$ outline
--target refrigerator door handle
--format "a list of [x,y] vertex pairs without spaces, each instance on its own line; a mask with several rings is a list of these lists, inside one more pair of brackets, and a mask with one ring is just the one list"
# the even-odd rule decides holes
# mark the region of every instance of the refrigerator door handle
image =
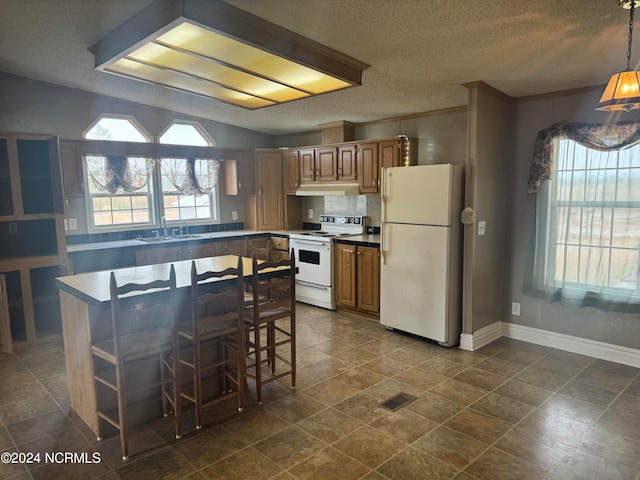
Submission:
[[385,241],[386,237],[385,233],[387,225],[387,223],[385,222],[381,222],[381,249],[380,249],[382,265],[386,265],[386,257],[385,253],[386,249],[386,243]]
[[380,191],[381,191],[381,221],[382,223],[386,222],[386,184],[387,186],[386,178],[387,172],[386,168],[382,168],[382,174],[381,179],[382,183]]

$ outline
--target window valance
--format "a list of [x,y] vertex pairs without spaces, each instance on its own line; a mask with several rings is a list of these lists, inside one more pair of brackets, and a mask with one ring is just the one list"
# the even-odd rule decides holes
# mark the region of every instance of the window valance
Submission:
[[565,139],[573,140],[588,148],[603,151],[624,149],[640,142],[640,120],[606,124],[566,123],[558,123],[539,132],[535,141],[532,161],[529,174],[528,187],[528,194],[537,194],[541,181],[551,178],[552,163],[554,144],[554,140]]

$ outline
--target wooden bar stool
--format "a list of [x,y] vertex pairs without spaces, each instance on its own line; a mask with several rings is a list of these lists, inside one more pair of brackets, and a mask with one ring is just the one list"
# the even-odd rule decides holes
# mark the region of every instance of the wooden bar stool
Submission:
[[[98,440],[102,439],[102,423],[106,422],[119,430],[123,460],[128,460],[128,409],[134,405],[135,401],[128,402],[134,396],[138,397],[143,390],[161,387],[165,388],[162,375],[159,381],[140,386],[129,379],[136,363],[151,359],[156,356],[160,359],[173,349],[172,339],[177,328],[175,317],[176,278],[174,266],[170,265],[169,280],[158,280],[144,284],[130,283],[117,287],[115,273],[111,271],[110,280],[112,338],[91,344],[93,374],[97,391],[100,384],[115,392],[116,400],[115,410],[104,398],[97,401],[96,410],[98,417]],[[146,292],[150,295],[143,302],[131,306],[125,297],[131,292]]]
[[[257,403],[262,404],[262,386],[290,374],[292,388],[295,388],[296,370],[295,311],[295,260],[293,250],[290,258],[275,262],[265,261],[260,264],[254,255],[253,262],[252,288],[253,300],[245,309],[245,323],[247,331],[247,355],[246,376],[255,380]],[[287,267],[286,274],[269,275],[269,270],[280,267]],[[276,363],[277,359],[286,365],[283,371],[278,371]],[[286,345],[289,345],[289,358],[285,357],[282,350],[287,350]],[[269,374],[264,368],[264,363],[271,367]]]
[[[238,257],[237,266],[220,271],[197,272],[196,263],[192,261],[191,272],[191,310],[189,319],[178,323],[177,339],[179,364],[182,368],[190,370],[192,381],[188,383],[182,383],[178,397],[169,392],[163,392],[163,395],[176,411],[181,409],[182,399],[195,405],[196,429],[202,429],[202,409],[236,395],[238,412],[243,410],[244,390],[243,364],[245,347],[244,343],[245,335],[242,314],[244,306],[244,289],[242,259]],[[165,362],[166,375],[175,377],[177,370],[172,362]],[[206,381],[212,388],[217,383],[218,394],[206,396],[204,389]],[[228,275],[232,280],[220,280]]]

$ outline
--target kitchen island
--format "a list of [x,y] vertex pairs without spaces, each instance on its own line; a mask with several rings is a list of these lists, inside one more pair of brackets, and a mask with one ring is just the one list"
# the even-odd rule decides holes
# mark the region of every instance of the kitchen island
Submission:
[[[67,380],[71,407],[97,435],[98,429],[98,418],[96,412],[96,403],[102,392],[96,388],[93,376],[93,365],[90,344],[112,337],[110,310],[111,306],[109,284],[110,271],[99,271],[59,277],[54,281],[59,289]],[[186,300],[179,302],[183,309],[190,309],[190,303],[186,297],[190,294],[191,276],[191,260],[119,269],[114,270],[118,285],[129,283],[146,283],[156,279],[168,279],[171,264],[175,266],[178,297]],[[156,394],[139,400],[137,408],[130,409],[131,424],[141,424],[161,416],[160,389]],[[219,271],[237,266],[238,257],[234,255],[200,258],[195,260],[197,271]],[[136,384],[152,383],[152,379],[158,375],[158,362],[151,362],[142,363],[126,373],[131,377],[127,380]],[[252,277],[252,259],[244,257],[242,261],[246,282]],[[131,294],[128,298],[131,304],[141,303],[154,292],[141,295]],[[235,277],[212,280],[212,288],[237,281]],[[286,268],[264,270],[264,276],[277,276],[281,271],[286,272]]]

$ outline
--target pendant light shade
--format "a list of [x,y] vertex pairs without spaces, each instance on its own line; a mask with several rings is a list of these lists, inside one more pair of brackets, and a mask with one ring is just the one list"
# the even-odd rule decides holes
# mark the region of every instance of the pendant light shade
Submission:
[[630,66],[633,26],[634,10],[640,4],[640,0],[619,0],[619,6],[630,10],[627,56],[627,66],[626,70],[612,75],[602,95],[598,106],[595,110],[608,111],[628,111],[640,108],[640,71],[631,70]]
[[601,97],[599,105],[595,110],[610,111],[622,110],[627,111],[640,108],[640,71],[623,71],[612,76]]

